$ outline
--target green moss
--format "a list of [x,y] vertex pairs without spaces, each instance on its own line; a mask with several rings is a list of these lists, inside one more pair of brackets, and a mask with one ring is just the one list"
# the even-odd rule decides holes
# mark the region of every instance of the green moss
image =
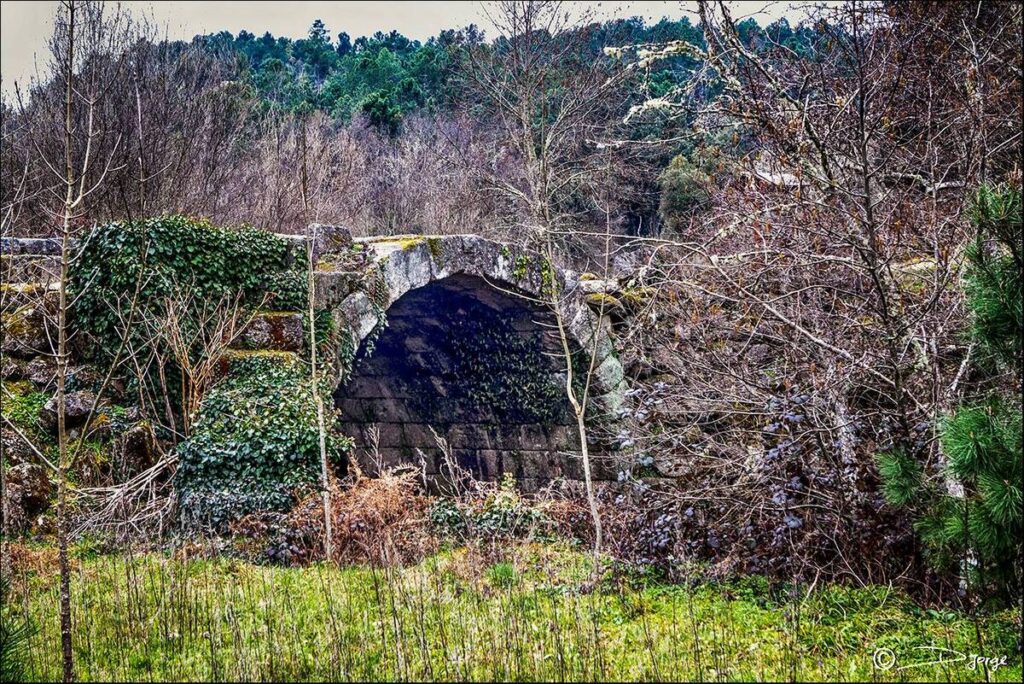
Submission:
[[18,294],[35,294],[45,290],[45,286],[39,283],[4,283],[0,285],[0,292]]
[[632,309],[639,309],[650,303],[657,296],[657,289],[652,287],[636,287],[634,288],[627,288],[620,293],[620,297],[623,304]]
[[2,383],[3,388],[10,394],[17,397],[23,397],[35,391],[33,383],[27,380],[4,380]]
[[443,256],[443,243],[440,237],[431,237],[426,240],[430,252],[434,261],[440,264]]
[[23,306],[11,312],[0,314],[0,329],[4,336],[22,337],[28,334],[31,329],[31,322],[28,317],[33,313],[34,309],[32,306]]
[[264,310],[263,310],[258,311],[255,316],[266,318],[278,318],[295,316],[297,312],[293,311]]
[[621,309],[621,303],[615,296],[605,293],[591,293],[584,297],[585,301],[593,308],[602,310],[607,313]]
[[386,246],[393,245],[402,251],[406,251],[424,243],[428,240],[423,235],[406,235],[402,236],[381,236],[367,239],[366,242],[370,244]]

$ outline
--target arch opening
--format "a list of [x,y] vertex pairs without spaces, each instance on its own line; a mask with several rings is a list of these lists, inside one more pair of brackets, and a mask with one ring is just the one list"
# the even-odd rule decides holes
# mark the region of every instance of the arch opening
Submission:
[[498,480],[510,473],[523,491],[535,491],[556,478],[583,479],[576,426],[565,392],[564,359],[551,312],[527,299],[499,290],[477,275],[460,274],[433,281],[400,296],[387,310],[387,325],[374,340],[372,335],[360,344],[349,379],[334,394],[344,432],[355,439],[355,457],[365,472],[375,476],[382,468],[406,464],[424,467],[429,489],[443,491],[449,472],[435,434],[447,442],[452,460],[480,480]]

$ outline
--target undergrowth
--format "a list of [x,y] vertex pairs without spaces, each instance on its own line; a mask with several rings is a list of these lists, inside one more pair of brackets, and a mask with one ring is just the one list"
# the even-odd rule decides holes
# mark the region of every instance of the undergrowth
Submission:
[[[474,547],[437,553],[406,567],[312,565],[304,568],[260,566],[223,558],[210,560],[155,554],[131,557],[88,554],[77,559],[73,596],[77,671],[81,680],[419,680],[796,680],[819,681],[880,680],[1019,681],[1021,674],[1015,623],[1009,611],[974,621],[962,614],[923,611],[903,595],[883,587],[838,588],[773,596],[759,583],[686,586],[653,583],[638,589],[607,581],[587,589],[591,557],[561,545],[507,544],[498,563],[479,554]],[[56,612],[58,580],[50,565],[26,563],[16,574],[14,605],[39,628],[28,643],[25,664],[31,679],[54,679],[60,676],[59,625]],[[891,649],[903,670],[877,668],[872,659],[878,649]],[[1007,656],[1007,665],[993,669],[973,658],[977,656]],[[944,653],[946,663],[919,664]]]

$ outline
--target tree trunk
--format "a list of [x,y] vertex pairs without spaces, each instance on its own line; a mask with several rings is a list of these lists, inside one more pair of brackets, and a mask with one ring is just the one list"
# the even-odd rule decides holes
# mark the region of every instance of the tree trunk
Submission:
[[70,587],[70,570],[68,553],[67,506],[67,492],[68,450],[65,411],[67,364],[67,292],[72,214],[74,210],[75,172],[72,159],[73,121],[72,113],[74,93],[73,84],[75,25],[76,4],[72,0],[66,4],[68,13],[67,60],[65,79],[65,174],[66,190],[62,223],[58,313],[57,383],[56,396],[59,458],[58,465],[57,520],[58,552],[60,580],[60,605],[61,639],[64,683],[74,681]]

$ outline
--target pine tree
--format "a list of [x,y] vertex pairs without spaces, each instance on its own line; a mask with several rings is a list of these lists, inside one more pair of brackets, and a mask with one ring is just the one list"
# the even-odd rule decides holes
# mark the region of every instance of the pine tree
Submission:
[[977,235],[967,251],[968,267],[965,279],[967,302],[972,318],[972,338],[981,352],[981,366],[995,379],[1008,376],[1011,380],[976,402],[958,407],[940,426],[940,442],[947,461],[948,475],[963,487],[964,496],[954,496],[925,479],[921,465],[903,451],[882,454],[877,461],[883,480],[883,493],[891,505],[913,507],[918,513],[915,526],[936,565],[947,568],[963,561],[977,589],[1006,597],[1020,597],[1022,557],[1022,420],[1021,416],[1022,328],[1022,252],[1021,194],[1017,188],[982,186],[972,199],[970,217]]
[[3,575],[0,579],[0,681],[7,682],[25,681],[27,677],[26,664],[28,660],[29,639],[34,635],[34,629],[31,624],[17,614],[16,605],[10,594],[10,578]]

